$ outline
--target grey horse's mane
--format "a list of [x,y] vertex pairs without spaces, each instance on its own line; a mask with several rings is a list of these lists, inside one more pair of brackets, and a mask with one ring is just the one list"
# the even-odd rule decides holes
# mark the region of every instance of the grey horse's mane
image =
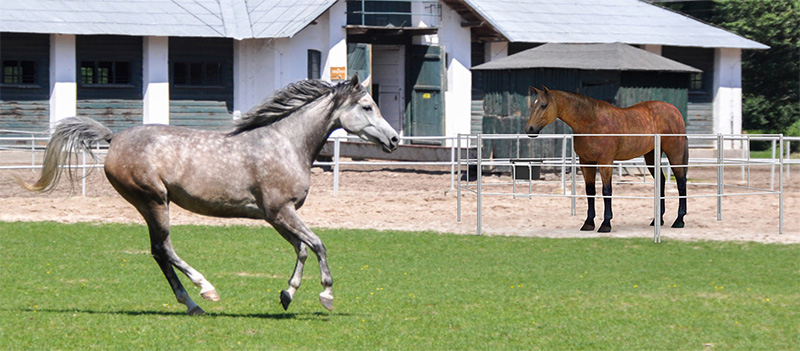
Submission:
[[367,93],[358,83],[353,86],[346,82],[333,85],[321,80],[303,80],[291,84],[277,91],[259,105],[252,109],[239,120],[235,122],[235,129],[229,135],[233,136],[239,134],[272,124],[290,115],[310,103],[325,95],[334,93],[333,108],[338,108],[346,99],[349,95],[345,94],[349,88],[353,88],[355,95],[359,98]]

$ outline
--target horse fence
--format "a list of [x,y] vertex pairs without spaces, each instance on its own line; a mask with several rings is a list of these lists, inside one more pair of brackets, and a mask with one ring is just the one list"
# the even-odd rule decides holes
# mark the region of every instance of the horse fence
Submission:
[[[508,196],[513,198],[552,197],[565,197],[571,199],[571,215],[576,215],[576,199],[590,196],[577,194],[577,169],[579,165],[574,149],[570,146],[574,137],[601,137],[616,136],[653,138],[656,154],[661,154],[662,137],[677,135],[643,134],[547,134],[532,138],[522,135],[458,135],[456,156],[458,154],[457,220],[461,223],[462,203],[462,192],[475,194],[477,198],[476,233],[482,235],[482,196]],[[784,179],[789,177],[791,164],[800,164],[800,160],[791,160],[789,152],[791,142],[800,142],[800,138],[780,135],[739,135],[721,134],[711,135],[683,134],[690,139],[714,140],[716,145],[715,155],[700,157],[690,157],[687,165],[671,165],[666,158],[656,157],[654,167],[665,172],[669,181],[671,168],[711,168],[716,170],[716,181],[711,183],[689,182],[688,186],[713,186],[717,193],[708,195],[660,196],[660,182],[652,181],[653,196],[627,196],[613,195],[609,198],[653,199],[654,218],[661,218],[660,200],[668,199],[717,197],[717,220],[722,220],[722,198],[732,196],[765,195],[778,195],[779,234],[783,232],[783,191]],[[561,194],[534,193],[533,183],[542,181],[533,179],[534,168],[560,168]],[[525,150],[523,143],[538,143],[553,139],[562,141],[561,157],[521,158],[520,150]],[[511,148],[516,157],[485,157],[486,144],[495,141],[510,141],[517,146]],[[752,187],[750,177],[752,167],[771,167],[770,189]],[[648,183],[644,161],[642,157],[627,161],[616,161],[611,165],[592,165],[613,168],[621,176],[624,170],[634,167],[642,169],[642,183]],[[750,141],[771,141],[773,146],[772,158],[756,159],[750,157]],[[483,181],[484,172],[499,168],[510,169],[512,182],[495,182],[487,183]],[[724,184],[725,167],[740,167],[742,179],[746,185]],[[474,148],[478,151],[475,157],[463,157],[462,148]],[[661,239],[660,226],[654,227],[654,242],[659,243]],[[779,174],[775,190],[775,171],[777,167]],[[593,195],[591,197],[603,199],[609,196]],[[614,183],[631,183],[621,180]],[[524,177],[518,177],[518,173],[522,173]]]
[[[571,215],[576,214],[576,199],[588,197],[577,193],[576,173],[579,166],[576,155],[571,145],[574,136],[598,137],[615,135],[603,135],[543,134],[534,139],[521,135],[476,134],[466,135],[460,134],[456,137],[401,137],[403,144],[421,141],[443,144],[450,148],[450,159],[437,161],[369,161],[358,159],[345,160],[339,153],[341,142],[358,138],[349,136],[328,138],[333,144],[333,156],[330,161],[313,163],[318,167],[331,167],[333,172],[333,195],[338,195],[342,166],[359,167],[377,166],[398,167],[450,167],[450,189],[457,189],[457,220],[461,222],[461,207],[462,191],[477,195],[477,216],[476,231],[479,236],[482,232],[481,213],[481,201],[483,196],[509,196],[513,198],[552,197],[567,197],[571,199]],[[761,195],[779,195],[779,232],[783,233],[783,192],[784,178],[790,178],[790,165],[800,165],[800,160],[789,159],[790,142],[800,142],[800,137],[787,137],[780,135],[745,135],[733,134],[701,135],[691,134],[686,136],[691,139],[716,140],[715,157],[691,157],[687,166],[670,165],[668,160],[657,158],[655,167],[667,172],[667,183],[672,167],[708,167],[717,169],[717,180],[713,183],[702,183],[690,182],[691,186],[712,186],[716,188],[716,195],[690,195],[685,198],[717,196],[717,219],[721,220],[722,198],[730,196]],[[45,146],[50,136],[46,133],[6,130],[0,130],[0,170],[40,169]],[[560,176],[561,194],[537,194],[533,192],[533,182],[544,182],[531,178],[534,168],[556,168]],[[528,159],[521,157],[519,144],[558,139],[562,145],[560,154]],[[82,172],[81,194],[86,195],[86,173],[88,169],[101,167],[108,145],[96,145],[97,162],[88,162],[85,154],[79,156],[73,168]],[[506,140],[517,144],[515,157],[484,157],[485,142],[493,140]],[[616,162],[608,166],[597,166],[614,168],[620,179],[623,173],[635,169],[642,172],[642,183],[648,183],[644,159],[640,157],[632,160]],[[770,189],[751,188],[750,179],[751,167],[770,167]],[[677,199],[681,196],[670,196],[660,197],[660,182],[653,182],[653,196],[626,196],[612,195],[611,198],[628,198],[653,199],[655,219],[660,217],[660,199]],[[765,141],[773,143],[771,158],[755,159],[750,157],[750,141]],[[512,182],[484,184],[482,177],[485,170],[498,169],[510,171]],[[742,180],[746,180],[746,186],[724,184],[725,167],[740,166]],[[499,185],[511,185],[511,192],[485,192],[484,187],[494,187]],[[662,135],[636,135],[627,134],[619,136],[653,137],[657,154],[660,149]],[[519,182],[517,173],[526,169],[529,179]],[[660,242],[660,226],[654,226],[654,242]],[[735,189],[749,192],[726,192],[725,189]],[[776,190],[776,167],[778,177]],[[631,182],[619,180],[615,183]],[[601,194],[594,198],[605,198]],[[738,157],[731,156],[739,151]]]

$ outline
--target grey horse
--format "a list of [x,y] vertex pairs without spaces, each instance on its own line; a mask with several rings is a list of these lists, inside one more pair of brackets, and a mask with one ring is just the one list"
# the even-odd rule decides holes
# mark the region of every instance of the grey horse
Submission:
[[323,290],[319,295],[320,303],[331,311],[333,307],[332,280],[323,243],[300,218],[296,212],[303,204],[309,192],[311,165],[332,131],[339,128],[379,145],[387,152],[393,152],[398,146],[398,135],[383,118],[375,102],[355,76],[352,80],[334,85],[318,80],[306,80],[291,84],[275,93],[237,122],[232,132],[211,132],[164,125],[141,125],[116,133],[94,120],[84,117],[70,117],[57,125],[46,148],[41,176],[34,184],[20,183],[31,191],[47,191],[55,187],[65,166],[69,166],[74,154],[82,150],[91,153],[92,144],[105,140],[110,143],[104,167],[107,178],[120,195],[133,205],[145,219],[149,230],[152,254],[166,277],[178,301],[186,306],[189,316],[206,313],[189,296],[176,275],[173,265],[199,287],[202,298],[213,301],[220,300],[217,291],[206,278],[177,255],[170,241],[169,204],[173,203],[192,212],[211,216],[262,219],[270,223],[295,249],[297,258],[296,265],[286,290],[281,291],[280,298],[283,308],[287,309],[300,285],[308,246],[318,256]]

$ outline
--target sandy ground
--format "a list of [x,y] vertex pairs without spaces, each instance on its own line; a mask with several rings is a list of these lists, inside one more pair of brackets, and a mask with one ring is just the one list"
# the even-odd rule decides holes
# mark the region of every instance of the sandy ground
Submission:
[[[452,189],[449,168],[386,168],[379,166],[351,166],[342,170],[338,196],[333,196],[333,174],[317,168],[313,170],[311,190],[305,205],[299,212],[310,227],[429,231],[476,234],[477,195],[465,191],[462,197],[462,222],[457,221],[457,191]],[[665,224],[661,232],[661,240],[706,240],[751,241],[770,243],[800,243],[800,169],[793,170],[793,177],[784,181],[784,221],[783,234],[779,234],[779,195],[773,194],[723,197],[722,202],[722,221],[717,221],[716,185],[701,185],[716,181],[716,168],[692,168],[690,172],[689,195],[709,195],[709,197],[689,198],[685,229],[669,228],[677,212],[677,199],[667,199]],[[586,199],[577,199],[577,215],[571,216],[570,198],[551,197],[516,198],[484,195],[482,199],[482,226],[484,235],[504,235],[565,238],[630,237],[653,238],[653,228],[648,225],[653,217],[653,199],[614,199],[613,229],[611,233],[582,232],[578,230],[583,222],[586,209]],[[15,184],[11,174],[18,174],[31,182],[39,171],[25,170],[0,170],[0,221],[35,221],[123,223],[144,223],[138,213],[116,193],[106,180],[101,169],[88,176],[86,196],[81,196],[79,184],[72,196],[64,178],[55,193],[35,194],[27,192]],[[267,225],[260,221],[203,217],[173,206],[171,210],[171,224],[234,225]],[[755,191],[733,186],[745,186],[740,167],[728,167],[725,171],[725,193],[751,194]],[[557,195],[562,193],[559,174],[546,174],[546,180],[553,182],[535,182],[532,186],[535,194]],[[613,195],[640,196],[653,196],[652,184],[616,184]],[[496,184],[511,181],[509,176],[492,175],[484,177],[483,192],[510,193],[512,187]],[[750,186],[770,190],[770,168],[755,168],[751,169]],[[667,196],[678,196],[674,183],[667,186]],[[623,180],[640,182],[642,177],[625,176]],[[580,173],[578,179],[578,194],[584,194]],[[528,184],[519,184],[518,192],[527,192]],[[598,201],[597,213],[602,217],[602,201]]]

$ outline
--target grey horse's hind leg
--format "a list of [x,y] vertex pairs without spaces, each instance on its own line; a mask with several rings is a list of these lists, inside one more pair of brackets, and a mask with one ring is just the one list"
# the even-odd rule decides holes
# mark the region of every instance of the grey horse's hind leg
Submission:
[[333,310],[333,295],[332,288],[333,282],[327,260],[326,248],[322,242],[306,225],[297,214],[293,204],[287,204],[272,218],[269,221],[288,241],[294,245],[298,253],[298,261],[293,275],[289,282],[290,288],[281,292],[281,301],[286,309],[293,298],[294,291],[299,287],[302,276],[302,272],[303,264],[307,255],[303,245],[295,245],[295,240],[309,247],[317,256],[319,262],[321,275],[321,283],[324,289],[319,295],[320,302],[327,310]]
[[187,314],[192,315],[200,315],[205,313],[189,296],[172,267],[175,266],[190,278],[195,285],[201,287],[201,296],[212,301],[220,300],[216,291],[204,277],[178,257],[171,243],[170,235],[168,207],[166,203],[161,202],[138,208],[148,225],[151,242],[151,253],[170,284],[178,302],[187,306]]
[[287,310],[297,290],[300,286],[302,282],[302,277],[305,263],[308,256],[307,246],[288,230],[284,227],[276,226],[276,230],[288,241],[294,246],[297,256],[296,265],[291,277],[288,282],[289,287],[285,290],[281,290],[280,301],[284,310]]

